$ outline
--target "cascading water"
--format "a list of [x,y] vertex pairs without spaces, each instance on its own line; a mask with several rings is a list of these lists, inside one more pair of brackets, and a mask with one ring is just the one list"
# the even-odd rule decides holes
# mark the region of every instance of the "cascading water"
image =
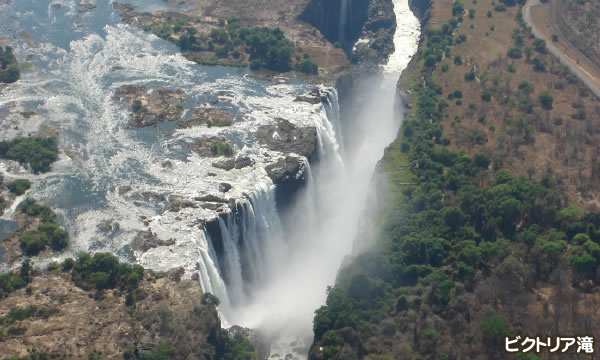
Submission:
[[[49,3],[13,2],[0,5],[0,31],[15,34],[25,30],[35,41],[20,41],[15,48],[20,60],[32,54],[35,73],[24,73],[20,82],[0,98],[0,107],[19,106],[2,125],[5,137],[35,132],[43,122],[59,131],[60,149],[70,150],[70,156],[62,155],[49,174],[33,177],[22,168],[15,172],[2,167],[5,178],[30,176],[35,184],[28,194],[55,208],[72,237],[71,252],[105,250],[160,271],[183,265],[189,273],[197,272],[203,290],[219,296],[225,324],[237,324],[264,330],[274,341],[273,352],[292,353],[302,359],[312,340],[312,321],[314,310],[324,303],[326,286],[332,285],[343,257],[350,253],[374,167],[387,144],[392,141],[401,122],[392,114],[396,79],[416,49],[418,25],[405,0],[394,0],[398,24],[395,40],[396,50],[384,70],[383,78],[370,79],[353,92],[361,94],[363,110],[341,120],[336,89],[326,91],[327,100],[321,107],[293,101],[297,95],[310,91],[309,86],[295,81],[283,84],[249,78],[244,70],[199,66],[184,59],[173,45],[120,22],[109,2],[97,2],[97,8],[89,12],[79,12],[76,0],[54,0]],[[179,87],[189,95],[186,109],[211,101],[212,94],[230,93],[229,97],[219,97],[219,105],[244,118],[229,128],[198,128],[168,132],[127,128],[128,111],[114,102],[114,90],[125,84]],[[250,135],[262,124],[271,124],[277,118],[289,119],[293,124],[316,127],[318,136],[318,163],[304,162],[306,185],[296,197],[297,201],[285,213],[277,214],[274,186],[263,167],[281,155],[259,147]],[[251,157],[256,166],[228,171],[213,168],[212,161],[192,153],[186,144],[204,137],[220,135],[233,141],[238,155]],[[224,181],[233,185],[227,197],[238,200],[233,207],[229,202],[217,211],[195,206],[170,212],[168,200],[149,200],[146,194],[169,200],[171,194],[187,199],[208,195],[220,196],[219,183]],[[129,243],[138,232],[149,229],[161,239],[177,239],[175,246],[154,248],[142,254],[132,252]],[[147,11],[167,6],[160,0],[133,0],[133,4]],[[344,36],[349,8],[348,0],[340,1],[340,40]],[[22,124],[17,111],[35,110],[39,115]],[[11,120],[23,125],[15,131]],[[72,28],[64,32],[65,23]]]
[[[398,25],[394,41],[396,50],[384,68],[381,76],[362,79],[360,87],[353,90],[360,98],[361,110],[352,116],[341,120],[336,89],[328,90],[321,117],[316,122],[319,144],[319,161],[311,167],[307,162],[306,168],[311,171],[309,180],[293,207],[282,214],[273,213],[267,221],[287,224],[280,233],[272,232],[269,241],[262,242],[262,251],[267,251],[270,246],[286,244],[285,252],[278,252],[270,261],[260,256],[256,259],[270,276],[266,279],[255,279],[249,288],[250,292],[246,303],[237,302],[227,311],[221,310],[228,322],[263,330],[274,339],[272,353],[286,354],[291,353],[297,358],[305,358],[307,348],[312,340],[312,320],[314,310],[324,303],[326,287],[333,284],[343,257],[350,253],[360,217],[363,213],[369,186],[376,162],[382,157],[384,148],[395,138],[401,120],[394,111],[396,83],[401,72],[406,66],[417,47],[419,23],[410,11],[406,0],[394,0]],[[341,139],[342,129],[349,135],[347,139]]]
[[345,45],[346,39],[346,27],[348,16],[348,1],[350,0],[340,0],[340,14],[338,34],[338,38],[339,42],[343,45]]

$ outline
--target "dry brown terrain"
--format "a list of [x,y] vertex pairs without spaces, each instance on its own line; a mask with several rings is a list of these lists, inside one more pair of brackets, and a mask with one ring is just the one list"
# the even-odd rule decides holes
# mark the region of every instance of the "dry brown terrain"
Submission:
[[[94,300],[95,292],[84,290],[74,285],[69,274],[56,270],[35,276],[27,289],[19,289],[0,302],[0,317],[5,316],[12,308],[32,305],[43,306],[57,313],[46,318],[34,317],[7,326],[5,338],[0,338],[0,356],[26,356],[30,349],[69,356],[76,359],[87,358],[90,352],[102,353],[103,359],[122,359],[124,351],[137,346],[140,351],[150,351],[162,340],[168,340],[175,349],[187,346],[187,353],[199,355],[198,349],[204,347],[206,354],[214,350],[208,342],[207,336],[219,336],[220,324],[216,311],[213,307],[200,304],[202,292],[198,282],[191,280],[178,280],[178,275],[175,271],[168,275],[147,274],[140,285],[139,299],[133,312],[125,306],[125,296],[113,296],[112,292],[106,291],[102,300]],[[188,321],[194,321],[193,327],[189,327]],[[179,343],[187,340],[187,344]]]
[[[512,32],[520,27],[516,19],[518,7],[509,7],[503,12],[494,11],[491,0],[474,2],[465,2],[465,9],[475,9],[474,19],[465,16],[455,35],[466,35],[466,42],[454,46],[451,56],[447,57],[436,70],[437,82],[442,85],[444,95],[458,90],[462,92],[462,99],[448,99],[449,108],[444,123],[444,134],[452,139],[451,148],[472,153],[482,149],[492,155],[493,165],[497,168],[503,167],[532,178],[538,178],[549,168],[566,190],[569,200],[589,209],[600,206],[598,191],[600,175],[599,151],[600,137],[600,103],[576,77],[551,54],[532,51],[529,60],[525,53],[517,60],[507,56],[508,49],[516,47]],[[552,109],[545,109],[540,105],[539,95],[547,91],[553,98]],[[534,46],[534,41],[524,30],[520,30],[523,38],[523,49]],[[544,71],[535,71],[533,61],[536,57],[545,64]],[[476,75],[475,81],[465,81],[465,74],[473,69]],[[485,89],[491,93],[491,101],[482,101],[481,96]],[[461,56],[462,65],[454,64],[455,55]],[[442,72],[440,67],[447,64],[448,72]],[[487,17],[487,11],[491,11],[491,17]]]

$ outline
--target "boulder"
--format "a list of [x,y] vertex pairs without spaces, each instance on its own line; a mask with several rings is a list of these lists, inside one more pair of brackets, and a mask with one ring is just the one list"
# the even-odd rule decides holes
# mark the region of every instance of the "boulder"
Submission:
[[226,138],[221,136],[215,136],[213,137],[205,138],[197,141],[191,145],[194,151],[203,157],[212,157],[223,156],[230,157],[234,155],[234,151],[232,145],[228,142]]
[[[187,100],[187,95],[182,90],[176,89],[168,89],[160,86],[148,88],[144,86],[124,85],[116,90],[113,98],[117,101],[125,104],[131,111],[131,117],[129,122],[129,126],[137,128],[157,125],[158,122],[176,120],[180,118],[184,109],[183,105]],[[137,101],[137,107],[133,106]]]
[[159,239],[156,234],[149,230],[139,232],[134,238],[130,244],[131,248],[135,251],[140,251],[145,252],[153,248],[161,246],[170,246],[175,244],[175,239],[163,240]]
[[217,108],[196,107],[190,110],[185,118],[176,122],[176,128],[179,129],[189,128],[199,126],[230,126],[234,120],[234,115],[224,110]]
[[220,183],[219,186],[219,191],[225,193],[229,191],[232,187],[232,185],[228,183]]
[[315,127],[298,127],[287,120],[283,119],[278,119],[277,123],[272,125],[264,125],[259,127],[256,136],[259,142],[265,145],[271,150],[278,151],[287,154],[294,153],[310,159],[315,152],[317,140],[317,132]]

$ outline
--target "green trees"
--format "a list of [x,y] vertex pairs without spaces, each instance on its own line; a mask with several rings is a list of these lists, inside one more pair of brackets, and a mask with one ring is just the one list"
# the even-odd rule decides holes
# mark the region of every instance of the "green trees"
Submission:
[[3,273],[0,273],[0,300],[6,296],[10,293],[14,291],[24,287],[31,282],[32,276],[32,264],[30,259],[26,258],[22,263],[21,267],[19,271],[11,271]]
[[30,216],[40,217],[40,224],[36,230],[29,230],[22,234],[19,240],[21,248],[28,256],[33,256],[44,250],[49,245],[53,250],[58,251],[65,249],[68,245],[68,233],[59,227],[55,222],[56,216],[50,208],[38,204],[32,199],[27,199],[19,205],[19,211]]
[[17,195],[21,195],[25,193],[31,186],[31,182],[29,180],[23,179],[16,179],[6,184],[6,185],[10,192],[11,192]]
[[263,67],[272,70],[285,72],[291,70],[291,57],[293,50],[293,44],[285,38],[283,32],[278,28],[271,29],[264,27],[259,28],[245,29],[240,30],[240,38],[246,42],[250,55],[251,67],[255,69]]
[[[131,265],[119,262],[115,256],[107,253],[97,253],[92,256],[86,253],[79,255],[78,259],[72,262],[72,267],[71,278],[75,284],[85,289],[92,288],[98,290],[119,288],[128,291],[129,294],[138,287],[139,283],[143,276],[144,271],[142,267],[138,265]],[[63,262],[63,270],[66,266]]]
[[58,150],[55,137],[41,138],[43,137],[33,137],[31,138],[19,138],[12,140],[0,142],[0,157],[17,161],[22,164],[28,164],[31,169],[36,173],[49,171],[52,163],[58,159]]
[[452,15],[454,16],[458,16],[463,14],[464,10],[464,5],[459,1],[455,1],[452,7]]
[[505,321],[503,317],[498,315],[490,316],[483,320],[481,328],[482,332],[484,336],[484,341],[496,349],[496,345],[502,342],[504,336],[508,335],[505,325]]

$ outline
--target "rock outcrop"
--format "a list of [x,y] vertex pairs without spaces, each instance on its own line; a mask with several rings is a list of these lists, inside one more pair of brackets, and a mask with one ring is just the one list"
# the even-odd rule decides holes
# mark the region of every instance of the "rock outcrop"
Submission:
[[85,290],[74,285],[68,272],[57,271],[37,273],[28,287],[15,291],[0,301],[0,316],[6,315],[12,308],[33,305],[47,309],[50,316],[34,316],[19,322],[7,325],[7,331],[0,340],[2,356],[28,357],[31,349],[53,355],[47,358],[60,358],[68,356],[72,358],[88,358],[89,353],[102,354],[102,359],[122,359],[126,351],[152,352],[161,340],[171,344],[172,358],[216,358],[223,347],[224,340],[217,311],[213,305],[202,304],[202,290],[198,281],[181,279],[181,270],[175,269],[167,274],[147,271],[135,295],[135,308],[126,306],[124,294],[119,294],[119,290],[94,295],[95,290]]
[[114,99],[126,104],[131,111],[131,117],[128,124],[132,127],[138,128],[156,125],[158,122],[176,120],[180,118],[184,109],[183,105],[187,100],[187,95],[182,90],[176,89],[169,89],[162,87],[157,87],[149,88],[144,86],[124,85],[115,90]]
[[[393,38],[396,26],[396,21],[392,2],[384,0],[347,0],[347,17],[344,29],[340,29],[342,0],[312,0],[305,9],[300,18],[316,27],[333,43],[340,42],[346,53],[350,55],[353,63],[362,63],[384,64],[394,49]],[[353,46],[359,38],[366,40],[354,47]]]
[[311,159],[316,150],[317,133],[315,127],[298,127],[287,120],[279,118],[277,123],[273,125],[264,125],[259,127],[257,132],[256,137],[261,144],[265,145],[271,150],[278,151],[287,154],[294,153],[305,157]]
[[185,118],[176,122],[176,128],[179,129],[189,128],[199,126],[230,126],[234,120],[234,115],[224,110],[217,108],[198,107],[190,110]]
[[158,238],[156,234],[149,230],[147,231],[143,231],[139,233],[135,236],[130,245],[132,250],[145,252],[153,248],[161,246],[166,246],[175,245],[175,239],[163,240]]

